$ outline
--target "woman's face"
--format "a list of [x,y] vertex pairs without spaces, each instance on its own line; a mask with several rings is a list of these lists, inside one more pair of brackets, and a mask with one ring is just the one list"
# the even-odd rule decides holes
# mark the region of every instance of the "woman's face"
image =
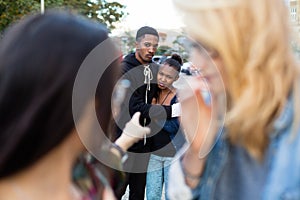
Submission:
[[225,80],[223,84],[224,69],[224,65],[221,58],[217,52],[207,49],[206,51],[202,46],[194,46],[190,54],[190,60],[193,65],[191,69],[191,76],[184,76],[180,84],[178,84],[178,94],[181,105],[181,121],[189,142],[195,141],[201,148],[201,158],[205,157],[210,150],[216,136],[218,128],[222,125],[224,117],[226,113],[226,107]]
[[178,71],[177,71],[171,66],[167,64],[162,64],[160,67],[157,75],[158,87],[162,90],[174,87],[172,86],[173,82],[177,80],[178,78]]
[[226,79],[224,67],[223,63],[221,58],[217,52],[213,50],[204,48],[204,47],[199,45],[199,47],[194,47],[191,53],[191,61],[197,69],[199,72],[199,74],[206,83],[211,93],[213,93],[217,95],[219,92],[224,92],[224,89],[226,85]]

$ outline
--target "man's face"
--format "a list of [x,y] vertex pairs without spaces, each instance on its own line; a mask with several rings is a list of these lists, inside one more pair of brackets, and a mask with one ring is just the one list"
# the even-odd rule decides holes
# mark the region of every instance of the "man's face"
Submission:
[[150,34],[146,34],[146,35],[140,39],[141,40],[136,42],[136,51],[135,55],[137,59],[138,60],[143,64],[145,64],[151,62],[152,58],[154,55],[157,49],[158,45],[158,37]]

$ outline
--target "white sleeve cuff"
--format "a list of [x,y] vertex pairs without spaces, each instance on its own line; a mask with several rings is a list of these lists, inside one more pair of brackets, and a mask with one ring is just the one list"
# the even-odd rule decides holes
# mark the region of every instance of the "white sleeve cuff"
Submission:
[[179,117],[181,114],[181,104],[180,103],[176,103],[171,106],[172,107],[172,111],[171,115],[172,119],[174,117]]

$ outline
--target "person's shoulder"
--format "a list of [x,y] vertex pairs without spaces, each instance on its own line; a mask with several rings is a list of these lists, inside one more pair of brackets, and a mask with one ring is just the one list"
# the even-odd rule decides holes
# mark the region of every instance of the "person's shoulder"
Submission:
[[171,105],[172,105],[179,102],[178,99],[177,94],[175,94],[173,98],[171,100]]
[[159,66],[160,65],[154,62],[150,62],[149,65],[152,67],[158,68]]
[[157,72],[159,68],[159,64],[152,62],[150,63],[149,63],[151,70],[153,70]]
[[123,72],[124,73],[128,72],[131,69],[137,66],[141,65],[137,59],[136,60],[135,53],[131,53],[127,55],[126,55],[123,60],[122,59],[121,65]]
[[130,53],[128,54],[123,56],[123,58],[122,62],[126,61],[130,59],[134,56],[134,53]]

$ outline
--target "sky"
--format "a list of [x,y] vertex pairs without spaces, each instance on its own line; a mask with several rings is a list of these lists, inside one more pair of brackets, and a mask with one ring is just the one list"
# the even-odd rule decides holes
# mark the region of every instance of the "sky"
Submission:
[[128,14],[122,22],[117,29],[134,30],[146,25],[151,26],[158,29],[178,29],[183,26],[182,21],[171,0],[113,0],[127,6],[125,10]]

